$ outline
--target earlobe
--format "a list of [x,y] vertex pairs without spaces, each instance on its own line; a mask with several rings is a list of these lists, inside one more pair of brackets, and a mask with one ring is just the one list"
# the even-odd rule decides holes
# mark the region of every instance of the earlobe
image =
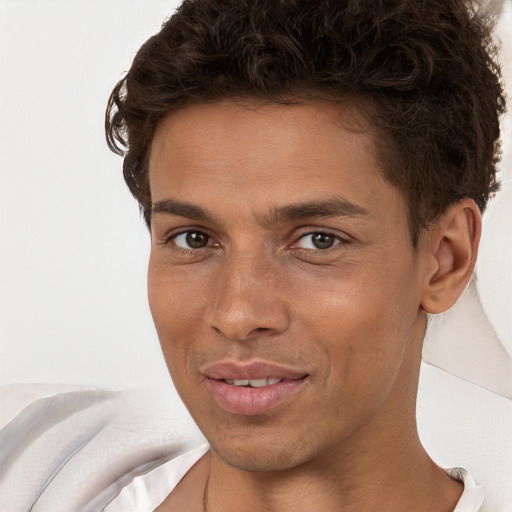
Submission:
[[436,225],[431,228],[428,244],[433,263],[431,272],[427,277],[428,281],[422,301],[422,307],[428,313],[435,314],[444,312],[453,306],[466,287],[473,272],[476,260],[481,231],[481,216],[478,208],[473,200],[465,199],[450,206]]

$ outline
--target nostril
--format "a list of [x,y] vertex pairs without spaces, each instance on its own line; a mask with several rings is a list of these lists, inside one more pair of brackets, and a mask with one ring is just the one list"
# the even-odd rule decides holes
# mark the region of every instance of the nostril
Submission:
[[271,298],[262,299],[257,297],[251,299],[246,296],[244,300],[234,301],[222,301],[220,298],[218,303],[212,305],[207,321],[217,334],[234,341],[245,341],[260,336],[283,332],[288,327],[289,319],[286,308],[283,303]]

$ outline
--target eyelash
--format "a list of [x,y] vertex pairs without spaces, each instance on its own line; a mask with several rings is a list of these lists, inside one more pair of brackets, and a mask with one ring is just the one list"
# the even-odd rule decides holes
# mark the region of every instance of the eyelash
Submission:
[[349,242],[340,236],[334,233],[327,230],[315,230],[302,234],[296,241],[293,245],[297,244],[308,237],[312,237],[315,235],[321,235],[331,237],[333,240],[333,244],[328,247],[322,248],[309,248],[299,247],[295,250],[301,250],[311,252],[326,252],[341,244],[345,244]]
[[[188,230],[182,231],[174,234],[168,237],[164,240],[164,244],[173,243],[177,250],[182,252],[185,254],[193,254],[203,249],[207,249],[209,248],[208,244],[213,238],[204,231],[197,229],[190,229]],[[176,244],[175,240],[179,237],[185,235],[189,235],[192,234],[198,234],[205,235],[208,239],[207,244],[203,247],[196,248],[188,247],[190,248],[181,247]],[[212,247],[217,247],[221,245],[217,243]]]
[[[334,233],[328,230],[314,230],[300,235],[292,245],[290,249],[295,250],[309,252],[325,252],[341,244],[348,244],[349,241]],[[191,254],[212,247],[207,244],[213,239],[208,233],[198,229],[191,229],[177,233],[165,239],[164,244],[173,243],[176,249],[186,254]],[[295,247],[300,241],[315,235],[322,235],[334,238],[333,244],[328,247],[322,248],[313,248]],[[193,234],[198,234],[206,236],[208,238],[206,246],[194,248],[190,247],[187,248],[178,246],[175,242],[177,238],[184,235],[187,236]],[[212,246],[214,247],[218,247],[221,245],[217,243]]]

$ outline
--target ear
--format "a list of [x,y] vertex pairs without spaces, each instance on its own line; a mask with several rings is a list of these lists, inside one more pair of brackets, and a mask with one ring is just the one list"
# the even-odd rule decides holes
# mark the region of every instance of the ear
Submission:
[[482,225],[480,212],[474,201],[470,199],[465,199],[450,206],[438,222],[428,232],[427,240],[425,241],[432,265],[428,265],[427,284],[423,295],[422,306],[427,313],[437,314],[445,311],[453,306],[466,287],[472,275],[476,261]]

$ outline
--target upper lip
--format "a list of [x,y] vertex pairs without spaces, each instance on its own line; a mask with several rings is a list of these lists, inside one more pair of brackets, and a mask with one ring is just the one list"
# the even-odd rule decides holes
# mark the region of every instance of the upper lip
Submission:
[[306,376],[307,372],[300,370],[290,368],[274,363],[259,361],[244,362],[230,361],[222,361],[206,366],[201,373],[209,379],[222,380],[277,378],[295,380]]

